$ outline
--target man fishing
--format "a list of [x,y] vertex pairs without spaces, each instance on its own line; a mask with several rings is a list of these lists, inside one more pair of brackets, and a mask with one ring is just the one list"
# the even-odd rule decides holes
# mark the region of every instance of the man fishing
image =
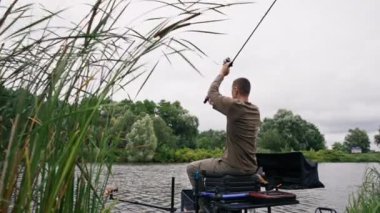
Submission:
[[[196,171],[204,172],[208,175],[223,175],[227,174],[234,175],[251,174],[255,173],[257,169],[256,150],[257,137],[260,124],[260,115],[258,107],[248,101],[251,87],[249,80],[245,78],[239,78],[234,81],[232,85],[232,98],[223,96],[219,92],[219,87],[224,78],[229,74],[230,68],[234,62],[258,28],[274,5],[277,0],[274,0],[273,2],[232,60],[226,59],[219,74],[209,88],[208,95],[204,102],[209,102],[215,109],[223,114],[227,117],[227,137],[225,150],[222,158],[213,158],[192,162],[187,167],[187,173],[194,190],[195,182],[194,178]],[[268,184],[268,182],[262,178],[260,174],[257,174],[258,180],[261,184]]]
[[207,99],[214,109],[218,111],[227,117],[227,136],[226,145],[223,157],[206,159],[190,163],[187,167],[187,174],[194,189],[195,185],[194,176],[197,170],[208,175],[226,175],[224,174],[236,175],[253,174],[257,170],[256,151],[257,136],[260,124],[260,115],[258,107],[248,101],[251,88],[249,80],[245,78],[239,78],[234,81],[232,85],[232,97],[222,96],[219,92],[219,87],[225,77],[229,74],[232,63],[227,59],[226,59],[219,74],[210,86]]

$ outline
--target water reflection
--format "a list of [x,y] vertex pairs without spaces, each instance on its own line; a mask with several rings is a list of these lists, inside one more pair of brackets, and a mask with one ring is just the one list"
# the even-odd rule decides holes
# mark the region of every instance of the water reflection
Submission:
[[[183,188],[190,188],[186,173],[186,164],[167,164],[163,165],[157,164],[151,164],[147,165],[115,165],[113,168],[113,175],[109,181],[119,187],[119,197],[124,199],[166,207],[170,207],[171,177],[176,177],[175,193],[176,191],[175,202],[176,208],[180,209],[180,193]],[[321,163],[319,166],[319,175],[321,182],[325,184],[325,188],[319,189],[301,190],[291,191],[296,194],[300,204],[296,205],[277,207],[272,208],[273,212],[314,212],[316,207],[328,207],[336,209],[339,212],[343,212],[348,203],[349,195],[356,191],[363,181],[365,171],[368,167],[379,166],[379,164],[357,163]],[[166,212],[146,207],[123,203],[116,203],[113,212]],[[259,209],[255,212],[266,212],[266,209]]]

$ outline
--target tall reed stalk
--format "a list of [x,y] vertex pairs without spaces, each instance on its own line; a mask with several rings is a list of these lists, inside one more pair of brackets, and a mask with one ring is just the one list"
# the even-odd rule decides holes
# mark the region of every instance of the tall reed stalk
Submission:
[[[222,13],[221,9],[234,4],[220,4],[213,1],[150,1],[158,6],[147,14],[169,9],[176,12],[163,16],[147,18],[143,25],[150,21],[143,34],[128,26],[124,26],[121,21],[127,13],[131,2],[123,0],[96,0],[82,19],[68,26],[54,26],[55,21],[65,14],[65,10],[56,12],[45,10],[45,15],[41,17],[32,17],[31,12],[36,10],[33,4],[19,5],[18,0],[13,0],[8,6],[0,8],[0,86],[5,90],[13,90],[13,95],[1,97],[7,101],[0,108],[1,141],[0,174],[0,212],[98,212],[105,208],[105,199],[102,195],[110,173],[113,160],[112,151],[114,145],[108,130],[108,118],[101,113],[101,107],[113,94],[144,74],[147,79],[157,66],[160,57],[168,59],[173,55],[178,56],[195,68],[187,56],[188,52],[203,54],[201,50],[189,40],[177,38],[173,31],[179,32],[190,31],[212,33],[194,29],[192,25],[206,24],[220,20],[206,20],[202,18],[205,13]],[[146,84],[146,79],[140,89]]]
[[365,178],[358,192],[350,197],[349,205],[345,210],[349,213],[375,213],[380,212],[380,169],[379,165],[377,167],[369,168],[366,172]]

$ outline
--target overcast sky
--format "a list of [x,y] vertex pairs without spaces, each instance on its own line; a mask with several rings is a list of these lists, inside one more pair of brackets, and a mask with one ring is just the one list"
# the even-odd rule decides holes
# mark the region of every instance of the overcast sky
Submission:
[[[380,0],[278,0],[273,8],[235,62],[230,75],[226,78],[221,87],[222,94],[229,95],[232,81],[239,77],[247,77],[253,85],[253,89],[250,100],[260,108],[262,118],[271,117],[280,109],[287,109],[316,125],[324,135],[329,146],[336,141],[342,141],[349,130],[357,127],[368,132],[372,143],[380,124]],[[222,23],[209,25],[204,29],[227,33],[223,35],[203,35],[192,34],[189,38],[209,55],[203,58],[195,57],[191,58],[202,72],[202,77],[183,61],[175,61],[171,65],[164,61],[160,64],[137,99],[179,101],[192,114],[198,117],[201,130],[225,128],[225,118],[210,107],[202,103],[209,85],[218,73],[223,59],[227,57],[233,57],[273,1],[257,0],[254,4],[233,7],[226,10],[228,20]],[[76,5],[78,1],[57,1],[39,0],[52,9],[61,8],[68,5]],[[139,85],[137,83],[128,88],[133,98]],[[119,93],[113,97],[117,100],[124,99],[128,95]],[[76,6],[70,10],[75,17],[81,10]],[[147,8],[140,6],[136,11],[143,12]]]

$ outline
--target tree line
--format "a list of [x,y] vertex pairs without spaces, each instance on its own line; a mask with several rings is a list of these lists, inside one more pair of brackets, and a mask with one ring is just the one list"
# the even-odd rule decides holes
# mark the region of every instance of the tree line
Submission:
[[[109,146],[115,148],[115,153],[121,161],[134,162],[163,162],[184,161],[185,158],[191,160],[202,156],[193,156],[192,150],[202,150],[199,155],[208,156],[206,151],[212,151],[217,155],[222,153],[226,139],[226,132],[222,130],[212,130],[202,131],[198,130],[199,123],[198,118],[185,109],[178,101],[172,102],[162,100],[158,103],[148,100],[134,102],[129,100],[115,101],[107,100],[102,103],[97,116],[92,122],[91,136],[88,143],[97,143],[98,139],[107,135]],[[315,125],[305,120],[299,115],[295,114],[289,110],[281,109],[271,118],[264,118],[258,137],[258,150],[262,152],[271,152],[325,150],[326,148],[324,136]],[[12,91],[1,86],[0,91],[1,139],[0,147],[2,153],[5,153],[12,121],[15,115],[15,110],[22,107],[25,112],[31,109],[36,98],[25,90]],[[353,147],[360,147],[363,152],[370,152],[370,142],[367,132],[358,128],[348,130],[343,143],[334,143],[332,149],[349,153]],[[81,104],[88,106],[92,102],[96,103],[96,99],[89,97],[82,99]],[[374,139],[376,144],[380,146],[380,129]],[[19,96],[26,96],[24,104],[17,102]]]

